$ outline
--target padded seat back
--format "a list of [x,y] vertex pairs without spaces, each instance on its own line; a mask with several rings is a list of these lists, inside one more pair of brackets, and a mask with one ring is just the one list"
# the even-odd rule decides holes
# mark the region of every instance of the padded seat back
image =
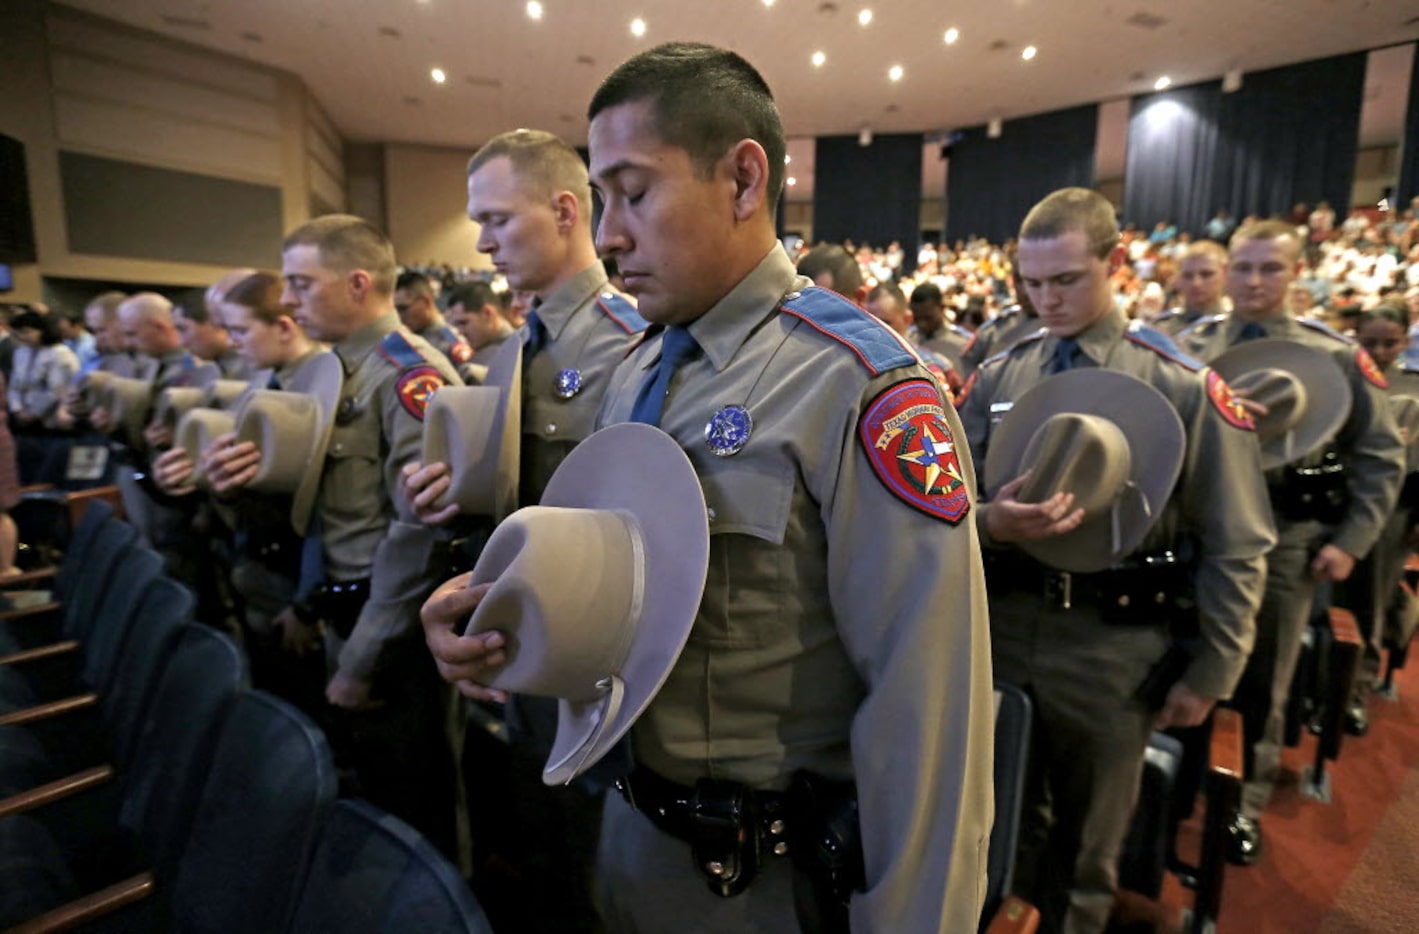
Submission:
[[1003,898],[1010,893],[1021,820],[1025,777],[1029,754],[1032,718],[1032,705],[1026,693],[1016,686],[997,681],[995,685],[995,744],[994,767],[995,819],[991,832],[987,861],[988,878],[984,917],[990,919]]
[[1123,847],[1119,863],[1119,887],[1155,899],[1161,895],[1163,882],[1173,844],[1172,836],[1176,786],[1183,759],[1183,743],[1174,736],[1155,731],[1151,736],[1145,754],[1137,803]]
[[107,689],[114,675],[126,637],[143,609],[143,602],[148,590],[162,573],[163,560],[156,552],[139,545],[126,550],[119,558],[106,595],[96,610],[94,620],[83,646],[82,680],[84,684],[102,693]]
[[136,742],[132,764],[125,777],[120,824],[136,832],[154,862],[159,878],[171,878],[182,854],[215,753],[217,743],[235,699],[248,683],[245,658],[232,639],[206,626],[190,623],[174,625],[160,644],[164,656]]
[[323,733],[303,714],[283,701],[257,690],[237,698],[224,729],[173,888],[173,931],[188,934],[243,934],[287,931],[318,835],[336,793],[336,778],[330,750]]
[[62,630],[66,637],[83,640],[87,637],[97,610],[112,585],[119,560],[125,550],[133,546],[137,538],[137,532],[131,525],[117,520],[109,520],[100,527],[79,571],[79,576],[64,602]]
[[115,762],[122,767],[133,760],[138,736],[159,677],[173,645],[172,638],[179,628],[192,620],[195,601],[190,590],[165,576],[153,582],[144,593],[102,696],[102,712],[112,737]]
[[455,868],[426,839],[402,821],[360,800],[341,800],[332,807],[322,832],[290,932],[302,934],[403,934],[420,930],[445,934],[490,934],[491,927],[471,890]]
[[71,595],[76,582],[82,574],[85,563],[99,531],[114,517],[115,511],[112,505],[102,500],[93,500],[89,504],[69,541],[54,581],[54,599],[64,601]]

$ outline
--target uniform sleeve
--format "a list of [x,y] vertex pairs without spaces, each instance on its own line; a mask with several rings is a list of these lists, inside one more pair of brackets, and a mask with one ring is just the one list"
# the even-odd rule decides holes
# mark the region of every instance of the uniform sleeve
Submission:
[[[388,448],[383,465],[383,492],[393,504],[393,517],[375,550],[370,575],[370,595],[338,660],[341,671],[364,681],[373,676],[383,647],[419,628],[419,612],[423,602],[443,577],[437,550],[449,533],[423,524],[414,515],[400,488],[403,466],[421,457],[423,421],[407,409],[398,390],[399,377],[396,373],[381,389],[379,398],[382,433]],[[434,365],[447,384],[462,384],[445,360]]]
[[[984,464],[989,428],[989,401],[993,390],[988,384],[993,383],[993,375],[981,369],[977,369],[968,385],[967,395],[958,412],[964,437],[973,463]],[[987,548],[999,546],[989,536],[987,525],[989,503],[978,500],[973,507],[974,520],[981,547]]]
[[1358,559],[1367,555],[1379,537],[1396,504],[1405,471],[1406,455],[1384,390],[1365,376],[1358,363],[1355,348],[1348,347],[1345,353],[1336,355],[1352,387],[1352,405],[1350,414],[1338,437],[1345,463],[1350,502],[1345,517],[1331,538],[1331,543]]
[[[854,416],[839,437],[827,439],[838,468],[830,478],[814,478],[828,536],[830,597],[839,636],[867,691],[852,724],[851,743],[865,853],[866,891],[853,896],[850,927],[858,931],[958,932],[975,930],[983,900],[989,834],[993,817],[993,700],[985,587],[975,528],[969,513],[953,524],[922,512],[894,494],[876,474]],[[903,379],[929,378],[916,367],[877,379],[863,402]],[[943,420],[952,444],[964,436],[953,407],[944,404]],[[955,447],[970,498],[976,494],[969,453]]]
[[1205,395],[1206,370],[1199,377],[1190,405],[1178,407],[1187,433],[1187,447],[1179,487],[1182,521],[1197,546],[1195,591],[1202,645],[1183,679],[1190,689],[1209,698],[1230,698],[1255,641],[1255,617],[1263,595],[1266,553],[1274,546],[1276,538],[1260,457],[1260,446],[1253,430],[1229,423]]

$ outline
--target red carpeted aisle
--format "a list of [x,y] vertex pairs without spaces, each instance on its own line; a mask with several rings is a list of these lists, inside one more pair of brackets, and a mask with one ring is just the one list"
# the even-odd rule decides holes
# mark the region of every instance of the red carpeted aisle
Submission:
[[1266,849],[1260,861],[1250,868],[1229,867],[1218,934],[1359,934],[1412,934],[1419,931],[1419,765],[1419,666],[1419,662],[1399,674],[1400,698],[1396,703],[1379,698],[1370,701],[1371,731],[1365,738],[1347,737],[1339,761],[1331,764],[1333,801],[1326,805],[1303,795],[1298,775],[1314,754],[1314,739],[1308,736],[1299,748],[1288,751],[1285,762],[1296,776],[1276,792],[1263,819]]

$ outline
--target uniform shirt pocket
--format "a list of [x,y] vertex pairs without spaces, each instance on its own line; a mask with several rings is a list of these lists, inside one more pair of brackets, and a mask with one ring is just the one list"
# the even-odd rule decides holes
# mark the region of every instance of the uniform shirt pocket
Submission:
[[756,469],[747,463],[712,464],[700,473],[708,510],[711,545],[706,590],[692,640],[708,645],[739,647],[764,646],[780,640],[792,623],[795,580],[795,566],[788,537],[794,485],[790,475]]

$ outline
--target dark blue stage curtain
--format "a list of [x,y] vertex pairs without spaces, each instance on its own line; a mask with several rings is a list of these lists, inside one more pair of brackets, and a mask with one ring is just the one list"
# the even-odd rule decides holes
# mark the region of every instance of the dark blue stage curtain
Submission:
[[813,237],[816,241],[838,243],[848,239],[884,248],[893,240],[912,250],[918,241],[922,193],[921,179],[923,138],[921,134],[877,135],[869,146],[860,146],[856,136],[817,137],[815,144]]
[[1285,215],[1296,202],[1328,201],[1340,216],[1347,214],[1354,174],[1367,54],[1359,52],[1246,75],[1241,90],[1224,95],[1216,82],[1134,99],[1130,124],[1125,185],[1125,219],[1146,228],[1163,219],[1197,233],[1217,208],[1228,208],[1236,217]]
[[1098,121],[1098,106],[1089,105],[1005,121],[1000,138],[990,139],[984,126],[967,129],[951,147],[947,173],[946,240],[952,242],[972,236],[982,236],[997,244],[1016,235],[1026,213],[1039,200],[1056,189],[1073,186],[1092,187],[1094,183],[1094,159]]
[[1407,209],[1410,199],[1419,195],[1419,46],[1416,46],[1414,64],[1412,69],[1403,142],[1400,155],[1402,161],[1397,196],[1395,202],[1400,210]]

